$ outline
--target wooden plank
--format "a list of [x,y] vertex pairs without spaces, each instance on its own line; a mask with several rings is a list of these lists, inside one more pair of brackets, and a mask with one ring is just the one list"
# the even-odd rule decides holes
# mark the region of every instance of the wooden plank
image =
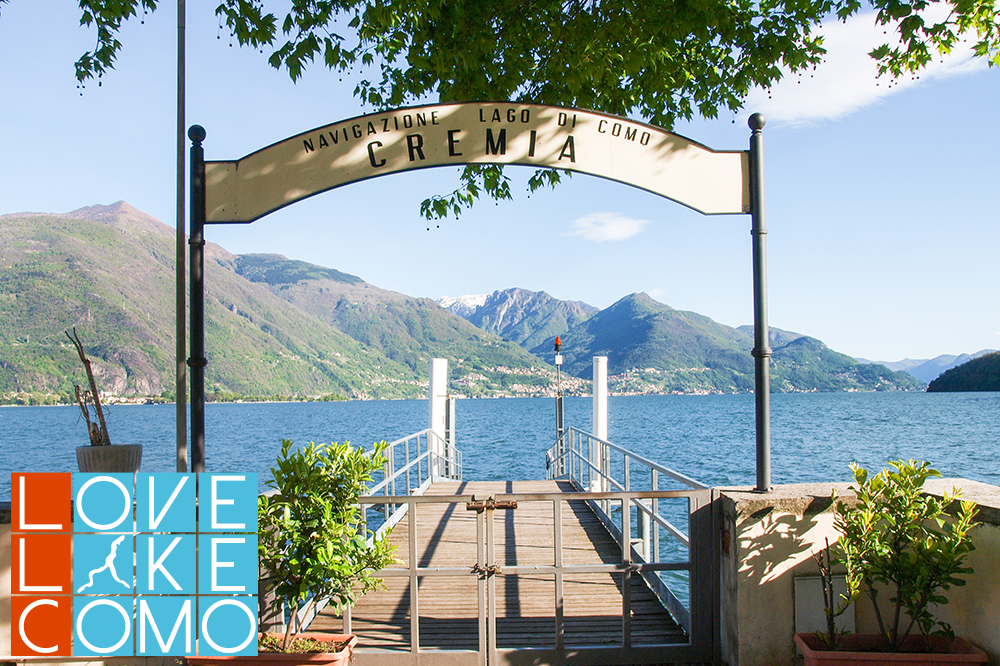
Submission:
[[[478,650],[477,553],[477,517],[475,511],[467,511],[464,503],[417,505],[416,526],[418,567],[459,567],[465,570],[458,575],[430,575],[419,578],[420,648]],[[502,648],[555,647],[555,583],[553,574],[497,575],[496,580],[497,645]],[[621,645],[622,638],[622,574],[565,574],[563,586],[565,646]],[[495,559],[500,568],[518,566],[554,566],[553,502],[520,502],[516,510],[498,510],[494,513]],[[408,577],[386,577],[386,589],[366,595],[352,611],[352,627],[364,647],[379,649],[408,649],[410,638]],[[568,501],[562,507],[562,557],[564,566],[620,563],[622,551],[584,501]],[[686,643],[687,637],[638,575],[630,576],[632,644]],[[551,481],[517,481],[513,482],[436,482],[427,493],[438,496],[573,492],[567,483]],[[406,567],[409,515],[394,530],[390,538]],[[327,609],[311,624],[314,630],[341,630],[342,620]]]

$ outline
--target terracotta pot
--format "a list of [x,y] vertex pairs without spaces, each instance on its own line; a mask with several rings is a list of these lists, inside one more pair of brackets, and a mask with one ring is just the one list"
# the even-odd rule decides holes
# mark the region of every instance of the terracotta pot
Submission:
[[135,473],[140,469],[142,454],[142,445],[132,444],[119,444],[121,445],[98,446],[81,446],[76,448],[76,454],[80,473]]
[[332,653],[305,653],[297,654],[275,653],[260,653],[256,656],[190,656],[185,658],[186,662],[192,666],[213,666],[218,664],[247,663],[256,666],[292,666],[296,664],[342,666],[349,662],[354,647],[358,641],[357,636],[353,635],[332,634],[319,632],[304,632],[293,635],[297,637],[326,641],[348,642],[346,646],[338,652]]
[[923,637],[910,635],[904,642],[903,651],[891,653],[881,651],[880,647],[883,643],[881,636],[866,634],[848,634],[842,637],[840,649],[833,651],[825,649],[823,642],[815,633],[795,634],[794,640],[802,650],[806,666],[929,666],[955,666],[982,663],[987,661],[986,653],[961,638],[950,640],[931,636],[931,651],[925,653]]

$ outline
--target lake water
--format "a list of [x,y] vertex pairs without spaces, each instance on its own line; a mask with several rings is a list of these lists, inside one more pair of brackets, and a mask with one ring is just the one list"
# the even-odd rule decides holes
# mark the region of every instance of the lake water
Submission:
[[[962,477],[1000,486],[1000,393],[946,393],[888,392],[866,393],[780,394],[772,396],[772,479],[775,484],[849,480],[848,462],[856,461],[870,469],[882,467],[887,459],[927,459],[947,477]],[[752,395],[609,397],[609,440],[712,486],[753,485],[755,481],[754,400]],[[341,441],[367,446],[382,438],[390,441],[428,427],[428,403],[417,400],[325,403],[209,404],[206,409],[206,468],[213,472],[258,472],[262,485],[284,437],[299,443]],[[515,480],[544,478],[544,453],[555,439],[554,399],[533,399],[460,400],[456,406],[457,443],[464,456],[465,480]],[[77,407],[0,407],[0,427],[5,445],[0,449],[0,499],[10,499],[10,471],[76,471],[75,447],[87,441]],[[112,406],[108,420],[113,443],[143,443],[143,472],[175,472],[174,405]],[[566,398],[566,425],[591,430],[591,399]]]

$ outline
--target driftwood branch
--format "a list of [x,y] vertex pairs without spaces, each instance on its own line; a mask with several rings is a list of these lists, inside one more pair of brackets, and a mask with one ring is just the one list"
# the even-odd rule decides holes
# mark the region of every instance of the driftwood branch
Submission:
[[87,429],[90,439],[92,445],[101,445],[100,433],[97,424],[91,421],[89,411],[86,405],[88,392],[82,392],[79,386],[75,384],[74,390],[77,403],[80,408],[87,425]]
[[[90,387],[90,391],[82,391],[79,385],[74,386],[76,398],[86,421],[91,444],[97,446],[111,444],[98,391],[91,364],[84,351],[82,344],[74,326],[72,333],[65,331],[66,335],[73,344],[86,371]],[[93,405],[96,413],[97,423],[92,421],[87,407],[88,396]]]

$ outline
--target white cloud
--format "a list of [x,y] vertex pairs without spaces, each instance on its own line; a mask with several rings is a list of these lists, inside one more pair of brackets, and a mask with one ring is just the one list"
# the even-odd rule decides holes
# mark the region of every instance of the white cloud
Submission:
[[651,222],[647,220],[628,218],[616,213],[602,212],[595,212],[574,220],[569,225],[574,229],[566,235],[579,237],[594,242],[617,241],[625,240],[639,234]]
[[[906,77],[894,82],[888,75],[878,78],[875,61],[867,55],[872,49],[893,39],[891,26],[877,26],[874,12],[867,12],[852,17],[845,23],[831,18],[820,27],[827,53],[824,62],[813,72],[786,76],[768,91],[758,89],[750,92],[745,105],[746,115],[760,111],[768,120],[793,125],[806,124],[813,121],[840,118],[928,79],[949,77],[987,68],[985,58],[975,58],[968,44],[955,48],[952,53],[942,59],[936,57],[920,74],[920,81]],[[927,18],[930,22],[936,18],[928,12]]]

